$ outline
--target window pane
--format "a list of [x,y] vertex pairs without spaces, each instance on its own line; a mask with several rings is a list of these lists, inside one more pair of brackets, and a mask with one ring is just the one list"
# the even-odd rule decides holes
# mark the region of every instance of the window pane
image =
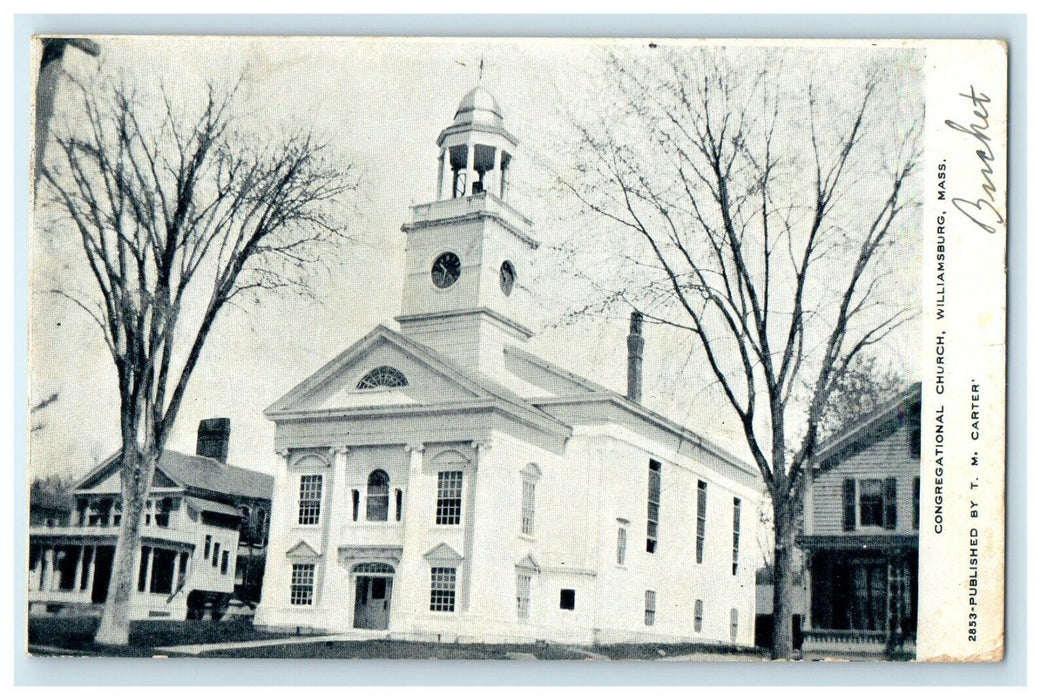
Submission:
[[644,621],[646,626],[653,626],[655,619],[656,597],[656,592],[648,589],[645,593],[645,612]]
[[707,490],[707,483],[698,480],[697,485],[696,536],[696,562],[701,564],[703,560],[705,531]]
[[733,498],[733,543],[732,566],[732,575],[738,574],[739,564],[740,535],[741,533],[741,500],[738,498]]
[[455,593],[456,569],[449,567],[432,567],[431,572],[431,587],[430,610],[440,612],[455,612]]
[[703,615],[703,601],[697,598],[694,605],[694,632],[701,632]]
[[658,524],[661,482],[661,464],[654,460],[649,460],[648,485],[647,530],[647,539],[646,550],[650,553],[654,553],[657,545]]
[[438,473],[436,524],[445,525],[459,525],[461,520],[461,504],[463,475],[462,471],[447,471]]
[[864,479],[859,482],[859,510],[860,526],[884,526],[884,496],[883,479]]
[[299,524],[308,525],[318,524],[320,519],[320,513],[322,490],[322,475],[301,475],[300,480],[299,517]]
[[313,592],[315,564],[292,564],[291,593],[291,605],[312,605],[313,601]]
[[621,565],[625,563],[627,538],[627,530],[623,527],[618,528],[617,552],[617,556],[616,558],[617,564]]
[[528,478],[523,481],[522,496],[522,511],[521,532],[526,535],[533,535],[534,529],[535,505],[536,483]]
[[528,620],[530,609],[530,594],[531,574],[518,573],[516,579],[516,592],[517,612],[518,620],[524,622]]
[[575,589],[561,589],[560,594],[560,608],[566,610],[575,610]]
[[389,500],[389,478],[385,471],[375,469],[368,478],[367,491],[367,499],[366,520],[371,521],[384,521],[388,520]]

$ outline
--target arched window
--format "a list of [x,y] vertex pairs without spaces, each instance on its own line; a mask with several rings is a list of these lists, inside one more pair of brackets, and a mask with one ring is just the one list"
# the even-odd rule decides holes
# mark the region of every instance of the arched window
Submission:
[[395,368],[388,366],[381,366],[372,370],[359,380],[357,384],[357,390],[368,389],[402,387],[408,385],[408,381],[404,374]]
[[389,476],[384,470],[375,470],[369,475],[367,485],[367,496],[366,517],[367,521],[386,521],[388,517],[389,495]]

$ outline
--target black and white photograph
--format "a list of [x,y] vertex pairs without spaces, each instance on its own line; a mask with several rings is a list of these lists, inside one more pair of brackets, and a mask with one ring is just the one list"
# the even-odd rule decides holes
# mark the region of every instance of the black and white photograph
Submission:
[[[933,238],[967,225],[999,247],[1003,280],[1003,175],[987,176],[1000,84],[948,90],[952,120],[934,119],[935,134],[961,139],[956,158],[930,152],[929,70],[947,70],[923,42],[611,39],[103,36],[34,36],[28,319],[26,651],[30,656],[691,661],[999,660],[1003,564],[992,567],[1003,537],[1003,502],[993,505],[996,434],[994,364],[971,378],[952,362],[974,356],[951,326],[949,350],[933,324],[937,304],[957,326],[976,327],[956,302],[963,250]],[[932,548],[938,536],[972,550],[972,563],[951,579]],[[984,469],[983,491],[944,507],[943,488],[969,488],[960,464]],[[940,643],[944,595],[956,595],[956,645]],[[947,386],[966,400],[956,411],[930,404]],[[992,346],[995,317],[977,318]]]

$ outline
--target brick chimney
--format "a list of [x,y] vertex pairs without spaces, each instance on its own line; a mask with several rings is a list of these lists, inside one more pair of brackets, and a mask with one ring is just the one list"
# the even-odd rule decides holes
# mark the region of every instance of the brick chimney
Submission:
[[225,463],[228,456],[228,452],[231,423],[229,418],[202,419],[199,424],[196,453],[200,456],[212,458]]
[[628,360],[627,365],[627,398],[635,402],[640,402],[642,394],[642,361],[644,342],[642,334],[642,322],[643,316],[638,310],[631,313],[629,333],[627,337]]

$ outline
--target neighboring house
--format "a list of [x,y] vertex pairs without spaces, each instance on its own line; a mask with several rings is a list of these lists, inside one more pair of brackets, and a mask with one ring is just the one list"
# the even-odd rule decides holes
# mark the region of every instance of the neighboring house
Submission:
[[809,600],[803,646],[805,652],[878,653],[912,650],[916,636],[919,503],[920,489],[920,442],[921,388],[918,382],[856,426],[844,430],[819,449],[805,483],[804,528],[798,543],[806,550]]
[[29,506],[30,526],[62,526],[68,524],[73,501],[69,493],[61,493],[34,486],[30,490],[30,501]]
[[537,245],[529,220],[505,202],[516,140],[505,128],[499,106],[487,90],[478,87],[463,98],[452,124],[438,138],[437,201],[415,207],[406,232],[406,268],[399,331],[379,325],[267,409],[280,455],[263,595],[254,624],[269,630],[385,630],[390,637],[449,641],[550,640],[580,643],[657,640],[753,645],[758,511],[763,486],[756,470],[689,430],[641,405],[641,318],[633,317],[628,340],[628,397],[605,389],[529,353],[533,253]]
[[[197,456],[166,450],[159,460],[143,518],[141,550],[136,564],[137,582],[131,605],[131,618],[200,618],[208,609],[219,618],[235,591],[249,602],[258,599],[273,480],[269,475],[225,464],[229,437],[229,419],[201,420],[198,436]],[[107,596],[115,548],[122,517],[118,455],[112,456],[86,475],[69,491],[73,500],[65,523],[30,526],[29,597],[31,611],[102,604]]]

